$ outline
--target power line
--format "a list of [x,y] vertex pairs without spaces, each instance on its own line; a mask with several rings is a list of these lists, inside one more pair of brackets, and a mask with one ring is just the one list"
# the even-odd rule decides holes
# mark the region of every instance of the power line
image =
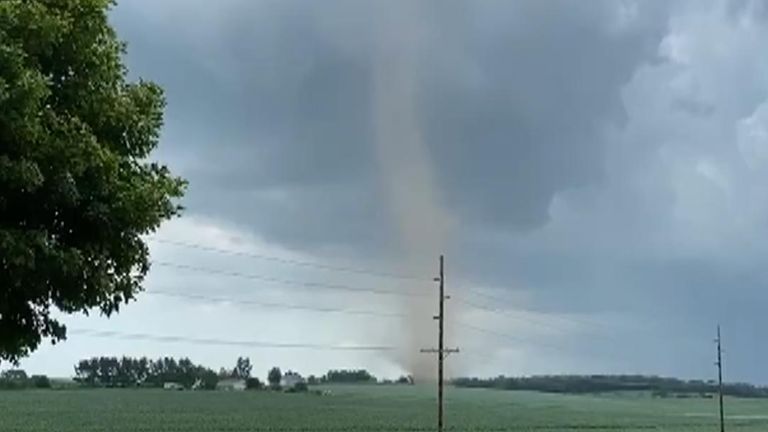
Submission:
[[[407,314],[382,312],[370,310],[360,310],[331,307],[318,307],[277,302],[269,302],[228,297],[210,296],[199,294],[192,294],[153,289],[144,293],[148,295],[153,295],[205,302],[229,303],[250,306],[290,309],[324,313],[336,313],[354,315],[374,316],[388,318],[406,318]],[[451,297],[463,304],[478,310],[501,314],[520,321],[536,324],[535,320],[513,315],[509,312],[490,308],[473,303],[455,296]],[[498,331],[482,328],[456,320],[457,325],[473,330],[515,341],[526,341]],[[404,293],[376,290],[375,293],[386,294],[409,295]],[[164,263],[157,263],[175,267],[188,268],[192,267],[180,264]],[[214,270],[194,267],[197,271],[214,272]],[[527,341],[533,345],[547,346],[543,344]],[[561,332],[562,329],[552,326],[548,327]],[[555,345],[548,348],[559,349]],[[360,288],[359,291],[369,291]],[[542,321],[541,326],[546,326]]]
[[[367,310],[359,310],[339,308],[325,308],[274,302],[266,302],[237,299],[225,297],[215,297],[193,294],[176,293],[165,291],[153,290],[143,293],[149,295],[156,295],[198,301],[208,302],[231,303],[243,305],[251,305],[263,307],[302,310],[325,313],[337,313],[355,315],[365,315],[392,318],[406,318],[407,314],[397,313],[390,313]],[[563,348],[554,345],[537,342],[522,338],[517,337],[501,332],[477,326],[461,321],[455,321],[458,326],[507,340],[534,345],[565,352]]]
[[[313,282],[288,280],[260,275],[214,269],[178,263],[154,261],[153,264],[174,268],[268,282],[314,288],[319,288],[348,291],[402,296],[407,297],[428,296],[428,293],[408,293],[390,290],[361,288],[344,285]],[[177,293],[153,290],[146,293],[201,301],[228,302],[238,304],[333,313],[340,313],[386,317],[391,318],[404,318],[406,314],[390,313],[367,310],[356,310],[328,307],[324,308],[282,303],[266,302],[217,297],[212,297],[201,295]],[[522,321],[541,325],[559,331],[564,330],[542,320],[531,317],[522,317],[513,315],[512,311],[501,310],[478,304],[460,297],[452,296],[458,301],[465,305],[476,309],[506,316]],[[564,351],[561,347],[528,341],[500,332],[464,323],[458,324],[470,329],[510,340],[521,341],[557,350]]]
[[[153,261],[152,264],[165,267],[198,272],[220,275],[264,282],[310,288],[314,288],[384,295],[392,295],[406,297],[428,297],[429,293],[411,292],[406,292],[374,288],[367,288],[355,287],[347,285],[322,283],[318,282],[290,280],[255,274],[209,268],[180,263],[167,262],[163,261]],[[546,322],[540,319],[536,319],[532,317],[524,318],[513,314],[513,312],[493,308],[475,303],[464,298],[454,295],[454,298],[461,303],[472,308],[502,315],[515,319],[525,321],[534,324],[538,322],[540,326],[549,328],[556,331],[563,331],[563,329]]]
[[368,310],[360,310],[339,308],[327,307],[317,307],[276,302],[267,302],[243,299],[238,299],[223,297],[213,297],[195,294],[178,293],[158,290],[153,290],[143,293],[150,295],[155,295],[199,301],[225,303],[232,303],[242,305],[287,309],[304,310],[313,312],[330,313],[337,313],[353,315],[362,315],[393,318],[403,318],[407,315],[400,313],[391,313]]
[[521,321],[532,323],[538,323],[539,326],[548,328],[559,332],[563,331],[563,328],[558,327],[541,319],[538,319],[531,317],[526,318],[516,315],[514,311],[504,310],[481,305],[465,299],[463,296],[453,296],[458,302],[470,307],[480,310],[500,315]]
[[129,333],[105,330],[83,329],[68,329],[68,333],[92,337],[117,339],[132,340],[144,340],[168,343],[183,343],[201,345],[214,345],[239,346],[261,348],[296,349],[330,350],[333,351],[386,351],[393,350],[396,348],[389,346],[355,346],[297,343],[281,343],[258,341],[237,341],[217,339],[195,338],[180,336],[156,335],[140,333]]
[[[144,292],[144,294],[162,296],[204,302],[230,303],[234,304],[272,308],[304,310],[323,313],[336,313],[354,315],[361,315],[382,317],[389,318],[406,318],[408,315],[401,313],[391,313],[368,310],[361,310],[327,307],[317,307],[277,302],[265,302],[246,299],[239,299],[228,297],[214,297],[195,294],[177,293],[168,291],[156,290]],[[512,341],[525,343],[566,352],[563,348],[553,345],[513,336],[505,333],[466,323],[467,322],[457,320],[454,324],[468,329]]]
[[[533,340],[514,336],[510,334],[472,325],[461,321],[455,322],[459,326],[481,333],[518,344],[522,344],[530,346],[559,352],[571,356],[587,356],[593,359],[605,358],[601,357],[597,357],[592,353],[580,353],[558,345]],[[471,348],[467,348],[461,352],[472,355],[481,360],[487,360],[488,356],[479,355],[477,352],[473,352]],[[617,361],[622,360],[615,356],[610,356],[610,360]],[[487,347],[483,347],[483,351],[487,352]],[[508,348],[503,345],[498,348]]]
[[[559,332],[564,332],[566,329],[544,319],[535,317],[523,317],[515,315],[519,311],[514,311],[499,309],[477,304],[462,297],[455,296],[457,301],[467,306],[480,310],[503,316],[520,321],[526,322]],[[596,333],[591,336],[602,338],[614,342],[622,342],[622,340],[616,337],[601,333]],[[561,321],[567,322],[569,319],[562,317],[553,317],[553,319],[557,319]],[[522,312],[531,313],[537,313],[535,312],[526,310],[522,310]],[[573,324],[579,324],[575,320]]]
[[[552,318],[565,322],[583,325],[598,328],[604,328],[605,326],[601,324],[588,320],[584,319],[578,319],[571,317],[569,318],[560,316],[556,316]],[[504,304],[512,304],[509,300],[501,297],[483,293],[476,289],[467,289],[476,296],[481,297],[497,302]],[[524,309],[517,309],[520,311],[528,313],[541,313],[533,310]]]
[[172,240],[152,237],[151,240],[158,243],[171,245],[173,246],[235,256],[239,256],[273,262],[323,270],[368,275],[387,278],[428,281],[429,279],[413,275],[379,271],[363,268],[344,266],[337,266],[307,261],[298,260],[271,255],[248,252],[212,247],[200,244]]
[[[548,328],[560,333],[566,332],[567,329],[553,325],[555,323],[549,323],[542,319],[536,319],[532,317],[526,318],[518,316],[514,316],[513,312],[482,307],[466,301],[460,300],[463,304],[496,314],[532,324],[544,328]],[[486,333],[491,334],[495,333],[499,336],[510,340],[525,341],[519,338],[503,333],[491,330],[483,329],[464,323],[459,324],[474,330],[486,331]],[[607,342],[614,343],[622,343],[626,341],[609,335],[597,333],[589,333],[592,338],[601,338]],[[536,342],[527,341],[529,343],[564,352],[568,351],[555,345],[543,344]]]
[[[215,297],[195,294],[177,293],[158,290],[146,291],[147,294],[179,298],[190,300],[215,302],[299,310],[305,310],[315,312],[375,316],[387,318],[405,318],[407,314],[381,312],[369,310],[358,310],[329,307],[316,307],[274,302],[267,302],[221,297]],[[250,279],[254,279],[277,283],[360,292],[367,292],[403,296],[425,296],[429,294],[412,293],[375,289],[368,289],[339,285],[324,284],[313,282],[290,281],[258,275],[245,274],[175,263],[159,262],[154,262],[154,264],[183,269]],[[467,306],[483,311],[500,314],[521,321],[540,325],[558,331],[564,330],[543,321],[513,315],[510,311],[499,310],[477,304],[455,295],[451,297]],[[466,328],[512,341],[523,342],[564,352],[568,351],[556,346],[518,338],[498,331],[487,329],[462,322],[456,323]]]
[[528,339],[513,336],[509,334],[472,325],[462,321],[458,321],[455,323],[462,327],[479,332],[518,343],[523,343],[531,345],[538,346],[562,352],[569,353],[569,351],[561,347],[555,345],[532,341]]
[[[398,279],[428,281],[430,279],[412,275],[377,271],[364,268],[345,266],[337,266],[308,261],[299,260],[269,255],[208,246],[201,244],[154,237],[149,240],[159,243],[180,247],[235,256],[240,256],[274,262],[318,269],[368,275]],[[305,282],[280,280],[273,278],[255,275],[247,275],[237,272],[231,272],[195,267],[194,270],[239,277],[245,277],[270,282],[317,287],[321,287],[354,291],[365,291],[362,289],[353,289],[347,286]],[[561,317],[552,317],[560,321],[602,328],[605,326],[589,321],[580,319]],[[458,299],[463,303],[474,308],[496,313],[500,313],[518,319],[507,312],[501,310],[479,305],[475,303]],[[496,302],[509,303],[507,299],[483,293],[475,289],[468,289],[472,294],[478,297],[482,297]],[[194,266],[155,261],[159,265],[192,270]],[[562,332],[562,328],[558,328],[549,323],[533,318],[527,318],[528,322],[539,322],[542,326]],[[404,295],[408,294],[384,290],[364,290],[381,294]],[[528,313],[536,313],[535,311],[523,310]]]
[[419,296],[425,296],[428,294],[422,293],[407,293],[400,291],[377,289],[354,287],[346,285],[321,283],[317,282],[301,281],[283,279],[261,275],[222,270],[196,266],[185,264],[160,261],[152,261],[152,264],[172,268],[191,271],[235,277],[244,279],[255,280],[272,283],[297,286],[301,287],[327,289],[355,292],[360,292],[387,295],[393,295],[410,297]]
[[[298,348],[336,350],[392,350],[396,348],[389,346],[361,346],[355,347],[315,344],[277,343],[254,341],[234,341],[218,339],[206,339],[177,336],[156,335],[136,333],[126,333],[114,331],[86,329],[68,329],[68,333],[94,337],[130,340],[144,340],[162,342],[174,342],[207,345],[241,346],[271,348]],[[290,304],[262,302],[188,294],[173,293],[155,290],[146,292],[146,294],[167,296],[202,301],[229,302],[241,304],[291,309],[297,309],[321,312],[367,315],[396,318],[403,318],[406,314],[380,313],[376,311],[343,309],[339,308],[319,308]],[[554,345],[517,337],[501,332],[477,326],[461,321],[456,321],[456,325],[475,331],[507,340],[541,347],[568,353],[564,348]],[[453,352],[457,350],[444,350]]]
[[[374,288],[363,288],[340,284],[334,284],[306,281],[290,280],[261,275],[201,267],[187,264],[161,261],[152,261],[155,265],[178,269],[226,276],[252,280],[257,280],[265,282],[311,288],[315,288],[368,293],[383,295],[391,295],[407,297],[428,297],[427,293],[412,292],[408,293],[400,291]],[[456,300],[472,308],[502,315],[515,319],[533,323],[560,332],[564,329],[556,326],[549,322],[532,317],[523,318],[515,315],[512,311],[508,311],[481,305],[458,296],[454,296]],[[484,297],[498,301],[504,300],[472,290],[473,293],[479,297]],[[568,321],[568,319],[561,317],[555,317],[562,321]],[[533,312],[527,310],[523,312]]]

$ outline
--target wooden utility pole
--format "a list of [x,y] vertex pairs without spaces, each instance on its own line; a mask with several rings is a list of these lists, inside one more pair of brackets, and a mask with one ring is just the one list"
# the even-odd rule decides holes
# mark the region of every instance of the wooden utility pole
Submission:
[[445,356],[443,355],[444,345],[444,304],[445,300],[444,287],[444,256],[440,254],[439,263],[439,301],[438,348],[439,352],[438,359],[438,423],[437,428],[438,432],[443,432],[443,399],[444,377],[444,362]]
[[717,362],[715,363],[718,368],[718,379],[719,401],[720,432],[725,432],[724,414],[723,397],[722,367],[722,356],[721,335],[720,326],[718,323],[717,330],[717,338],[715,341],[717,344]]
[[438,321],[438,349],[422,349],[421,353],[436,353],[438,360],[438,396],[437,432],[443,432],[444,423],[443,418],[444,369],[444,359],[451,353],[459,353],[458,348],[448,349],[444,349],[444,304],[445,300],[451,298],[445,295],[444,272],[444,256],[440,254],[439,263],[439,276],[434,280],[439,282],[439,315],[432,317]]

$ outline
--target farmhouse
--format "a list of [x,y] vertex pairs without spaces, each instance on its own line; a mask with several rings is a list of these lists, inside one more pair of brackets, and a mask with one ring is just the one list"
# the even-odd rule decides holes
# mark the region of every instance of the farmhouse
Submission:
[[304,383],[306,382],[304,378],[299,374],[295,372],[289,371],[282,376],[281,381],[281,387],[284,389],[291,389],[295,388],[297,384]]
[[216,386],[216,390],[233,391],[241,391],[246,389],[246,381],[242,379],[225,379],[218,382]]
[[166,390],[184,390],[184,386],[178,383],[174,382],[165,382],[162,387]]

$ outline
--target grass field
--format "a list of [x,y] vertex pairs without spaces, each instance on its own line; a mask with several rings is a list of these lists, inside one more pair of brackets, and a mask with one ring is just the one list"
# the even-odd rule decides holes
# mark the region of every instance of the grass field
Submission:
[[[434,396],[431,388],[415,386],[333,386],[328,396],[263,392],[177,392],[157,390],[94,390],[12,391],[0,392],[0,431],[32,432],[45,431],[77,432],[84,431],[400,431],[432,430],[434,423]],[[717,430],[716,399],[655,399],[636,395],[570,396],[523,392],[447,388],[446,429],[457,431],[582,431],[587,430],[700,432]],[[768,400],[727,399],[728,431],[768,432]]]

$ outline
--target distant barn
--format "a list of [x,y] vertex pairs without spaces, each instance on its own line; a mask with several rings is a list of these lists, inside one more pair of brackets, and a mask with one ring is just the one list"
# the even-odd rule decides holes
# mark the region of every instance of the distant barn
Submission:
[[162,387],[166,390],[184,390],[184,386],[178,383],[174,382],[165,382]]
[[242,379],[225,379],[218,382],[216,386],[216,390],[233,391],[241,391],[246,390],[246,381]]
[[282,376],[281,381],[281,387],[286,390],[295,388],[299,384],[306,384],[305,379],[299,374],[295,372],[289,371]]

